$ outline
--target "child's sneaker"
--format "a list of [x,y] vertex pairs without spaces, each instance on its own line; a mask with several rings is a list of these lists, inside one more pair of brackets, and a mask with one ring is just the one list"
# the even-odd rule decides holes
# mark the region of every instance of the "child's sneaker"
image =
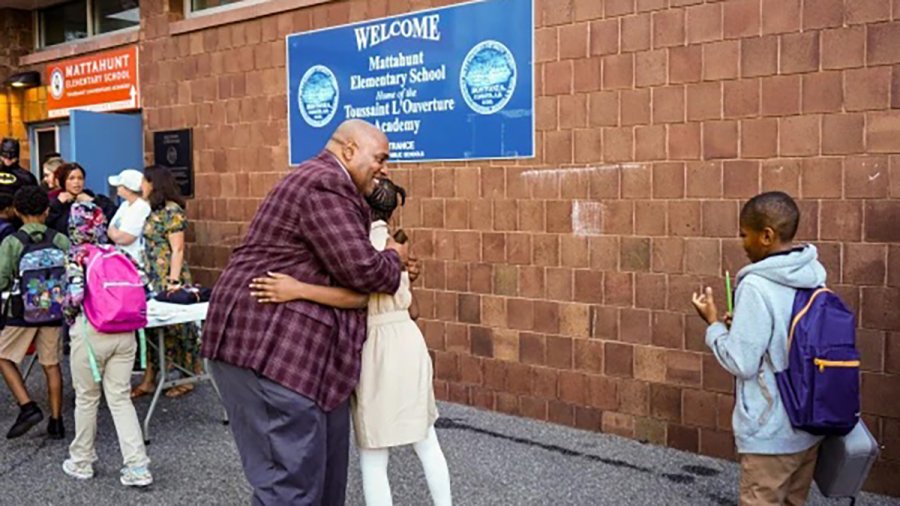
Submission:
[[15,422],[7,434],[7,439],[13,439],[22,436],[43,419],[43,414],[40,408],[33,401],[19,407],[21,408]]
[[63,471],[68,475],[77,479],[84,480],[93,478],[94,474],[93,468],[90,464],[86,465],[78,465],[71,458],[65,460],[62,465]]
[[141,487],[148,486],[153,483],[153,478],[146,466],[141,466],[139,467],[126,467],[121,470],[120,482],[125,486],[132,486]]

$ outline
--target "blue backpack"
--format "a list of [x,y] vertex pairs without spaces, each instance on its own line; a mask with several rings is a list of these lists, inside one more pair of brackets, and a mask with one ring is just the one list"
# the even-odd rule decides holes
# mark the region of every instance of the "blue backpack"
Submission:
[[856,346],[856,323],[854,315],[835,293],[825,287],[812,290],[798,290],[794,301],[791,326],[788,337],[788,368],[775,374],[782,401],[793,427],[817,435],[845,435],[853,429],[859,420],[860,410],[860,356]]
[[58,233],[48,228],[41,241],[36,241],[27,233],[22,230],[13,235],[25,246],[20,258],[18,276],[13,287],[11,300],[13,317],[21,318],[28,324],[56,324],[64,318],[63,308],[66,291],[66,253],[57,247],[53,241]]

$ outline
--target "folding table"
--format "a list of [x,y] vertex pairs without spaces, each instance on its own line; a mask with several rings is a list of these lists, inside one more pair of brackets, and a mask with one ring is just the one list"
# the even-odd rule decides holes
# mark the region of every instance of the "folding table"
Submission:
[[[163,327],[178,324],[194,324],[199,327],[205,321],[208,309],[208,303],[182,304],[165,303],[150,299],[148,303],[148,322],[146,329],[156,334],[155,346],[159,359],[158,381],[150,407],[145,417],[143,425],[143,432],[145,444],[150,444],[150,437],[149,424],[163,390],[177,386],[187,384],[196,384],[209,380],[221,401],[221,395],[212,375],[208,371],[208,365],[206,360],[202,360],[203,372],[198,374],[175,364],[176,368],[180,370],[186,377],[179,379],[167,379],[166,352]],[[228,417],[223,408],[223,423],[228,424]]]

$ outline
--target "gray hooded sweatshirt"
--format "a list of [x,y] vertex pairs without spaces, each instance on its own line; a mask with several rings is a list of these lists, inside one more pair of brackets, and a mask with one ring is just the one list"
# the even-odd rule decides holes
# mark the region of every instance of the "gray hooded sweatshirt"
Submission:
[[801,249],[771,256],[743,268],[738,274],[732,325],[730,331],[721,321],[710,325],[706,333],[706,343],[722,366],[736,377],[736,399],[732,422],[738,452],[753,454],[791,454],[807,450],[822,438],[793,428],[781,401],[774,374],[788,366],[787,339],[796,289],[810,289],[825,285],[826,271],[817,259],[817,249],[809,244]]

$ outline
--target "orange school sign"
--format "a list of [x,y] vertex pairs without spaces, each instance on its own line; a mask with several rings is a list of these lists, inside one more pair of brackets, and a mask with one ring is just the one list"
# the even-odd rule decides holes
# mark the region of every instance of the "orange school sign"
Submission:
[[64,117],[69,115],[70,110],[79,109],[99,112],[135,109],[140,107],[137,46],[128,47],[58,62],[47,66],[48,98],[48,115],[52,118]]

